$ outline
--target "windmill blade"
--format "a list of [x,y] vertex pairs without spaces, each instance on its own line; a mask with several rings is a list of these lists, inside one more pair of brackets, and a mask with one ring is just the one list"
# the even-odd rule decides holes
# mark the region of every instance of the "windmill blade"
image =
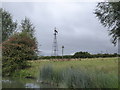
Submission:
[[59,31],[55,30],[56,33],[59,33],[57,32]]

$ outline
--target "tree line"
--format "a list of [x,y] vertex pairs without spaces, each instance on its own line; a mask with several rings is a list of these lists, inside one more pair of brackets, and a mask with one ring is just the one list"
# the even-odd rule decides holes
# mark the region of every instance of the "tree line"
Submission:
[[69,55],[59,56],[39,56],[38,58],[39,60],[44,59],[73,59],[86,58],[101,58],[114,57],[119,57],[120,55],[120,54],[115,53],[113,54],[104,53],[104,54],[99,53],[97,54],[90,54],[89,52],[85,52],[79,51],[81,52],[77,52],[73,55]]

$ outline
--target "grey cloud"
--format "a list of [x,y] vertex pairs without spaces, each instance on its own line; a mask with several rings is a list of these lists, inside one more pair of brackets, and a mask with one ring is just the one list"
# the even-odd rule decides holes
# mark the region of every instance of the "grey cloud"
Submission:
[[35,34],[39,43],[39,46],[41,43],[40,49],[44,55],[51,55],[52,49],[53,37],[53,33],[54,27],[57,27],[59,33],[58,34],[59,56],[61,53],[61,46],[64,45],[65,47],[65,54],[72,54],[77,51],[88,51],[91,53],[100,53],[101,51],[106,52],[106,49],[109,53],[113,53],[117,52],[117,47],[115,47],[111,44],[110,40],[111,36],[110,38],[108,35],[107,29],[102,26],[98,21],[98,20],[93,13],[95,8],[96,4],[95,2],[85,3],[61,3],[26,3],[22,2],[24,3],[3,3],[3,7],[10,12],[13,16],[14,20],[18,20],[19,23],[26,16],[31,19],[36,28],[36,32]]

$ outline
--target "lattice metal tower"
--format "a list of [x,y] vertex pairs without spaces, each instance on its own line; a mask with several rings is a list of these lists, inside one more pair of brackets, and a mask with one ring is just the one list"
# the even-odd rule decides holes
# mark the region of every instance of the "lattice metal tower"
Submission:
[[54,32],[54,37],[52,50],[52,56],[58,56],[58,50],[57,37],[58,32],[55,27]]

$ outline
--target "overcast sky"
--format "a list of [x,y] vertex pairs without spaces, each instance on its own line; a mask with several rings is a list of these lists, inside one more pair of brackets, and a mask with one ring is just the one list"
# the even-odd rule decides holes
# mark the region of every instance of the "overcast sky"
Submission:
[[105,52],[112,53],[117,53],[117,47],[113,47],[115,46],[111,43],[110,38],[111,38],[108,34],[107,28],[104,28],[98,20],[93,13],[97,3],[95,2],[86,2],[68,3],[70,2],[64,3],[59,3],[47,2],[49,3],[42,2],[36,3],[30,2],[32,3],[25,2],[27,3],[18,2],[14,3],[12,2],[10,3],[3,3],[2,6],[4,8],[12,14],[14,20],[18,20],[17,21],[19,24],[21,20],[25,18],[25,16],[29,18],[36,28],[35,35],[37,38],[39,46],[39,50],[42,51],[41,55],[51,55],[52,51],[53,37],[54,27],[56,27],[58,31],[58,45],[59,55],[61,55],[61,47],[63,44],[65,48],[64,50],[64,54],[68,55],[69,54],[73,54],[76,52],[83,51],[87,51],[91,53],[102,53],[100,52],[107,53]]

